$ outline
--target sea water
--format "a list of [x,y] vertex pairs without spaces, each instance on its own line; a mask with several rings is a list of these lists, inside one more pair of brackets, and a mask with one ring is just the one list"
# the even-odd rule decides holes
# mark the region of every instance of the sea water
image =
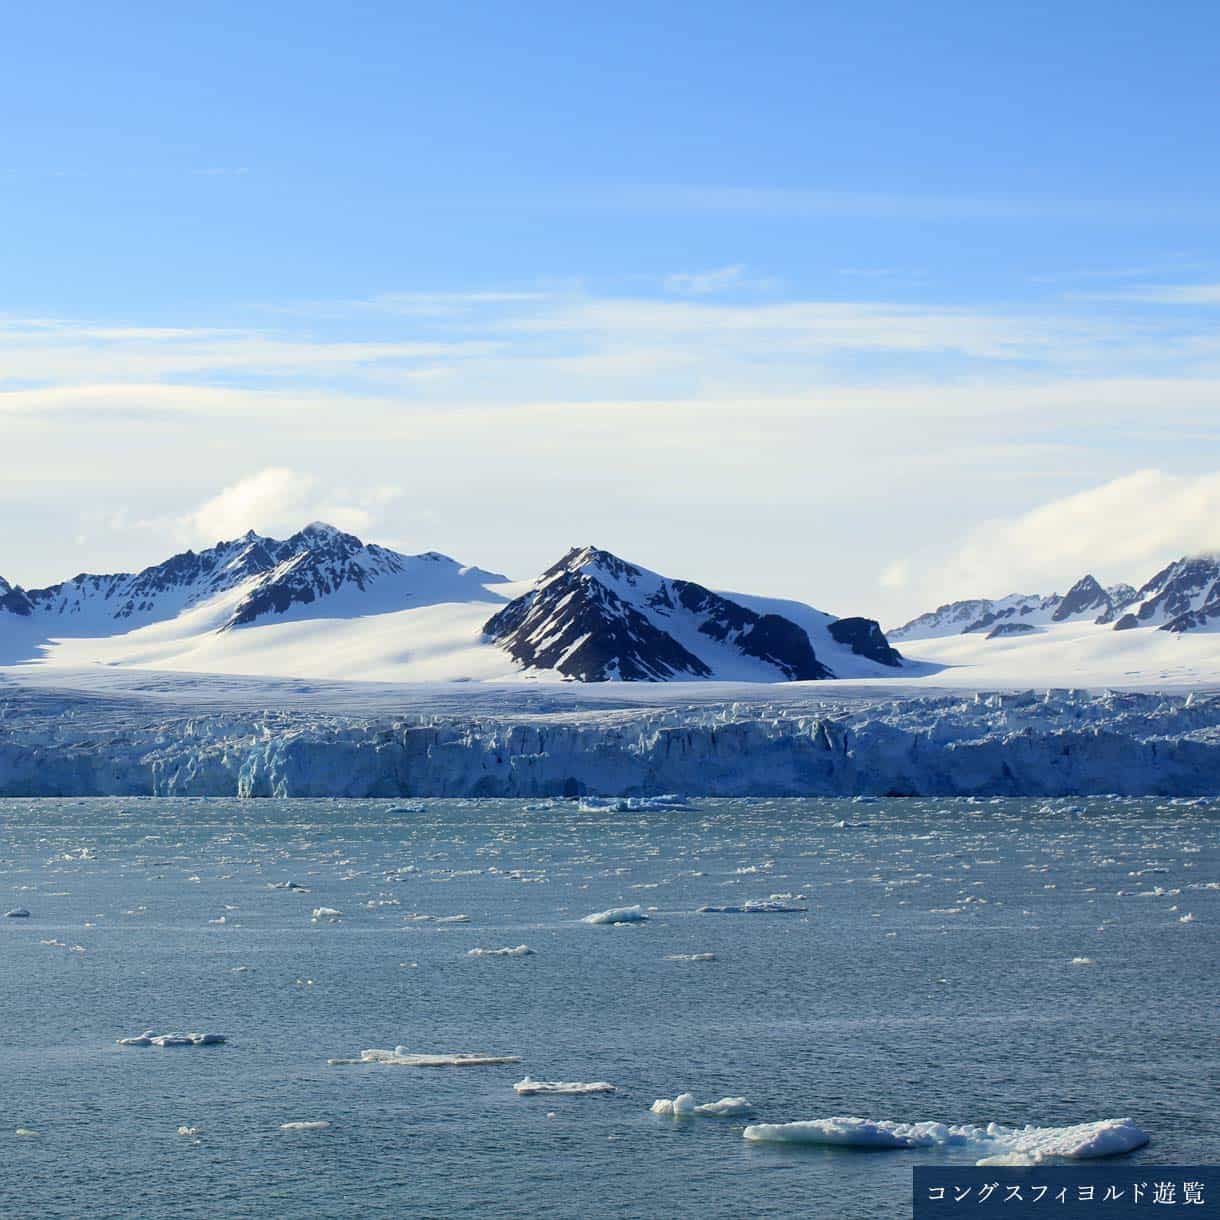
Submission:
[[[1152,1138],[1132,1159],[1153,1164],[1216,1161],[1220,1110],[1213,1088],[1219,803],[1142,800],[692,800],[685,808],[583,809],[565,802],[51,799],[0,801],[0,908],[31,914],[0,920],[0,1215],[7,1217],[810,1216],[866,1220],[909,1216],[912,1164],[975,1161],[970,1146],[877,1150],[761,1143],[741,1138],[745,1125],[850,1116],[877,1121],[1057,1126],[1130,1117]],[[672,1117],[649,1112],[653,1102],[688,1092],[700,1103],[746,1098],[755,1115]],[[408,1054],[518,1058],[519,1062],[423,1067],[390,1062],[328,1064],[395,1047]],[[116,1044],[147,1031],[222,1034],[224,1044],[159,1047]],[[614,1084],[615,1092],[519,1095],[512,1085],[524,1079]],[[645,918],[598,925],[586,915],[637,907]],[[699,914],[758,901],[790,910]]]

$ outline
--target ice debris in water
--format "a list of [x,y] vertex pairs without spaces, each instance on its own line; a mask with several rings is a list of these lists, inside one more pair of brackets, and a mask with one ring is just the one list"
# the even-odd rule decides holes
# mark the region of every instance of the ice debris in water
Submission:
[[640,905],[626,907],[612,908],[585,916],[582,921],[590,924],[601,925],[633,923],[645,922],[648,918]]
[[694,962],[704,962],[716,960],[716,954],[709,952],[701,953],[679,954],[671,954],[665,955],[663,960],[671,961]]
[[19,1138],[38,1138],[40,1134],[38,1131],[22,1127],[15,1129],[14,1135]]
[[1094,958],[1086,956],[1077,956],[1072,958],[1070,964],[1080,966],[1089,966],[1097,964]]
[[309,889],[303,885],[293,880],[275,882],[269,883],[271,889],[294,891],[304,893],[310,893]]
[[321,1120],[314,1121],[296,1121],[284,1123],[280,1125],[280,1130],[287,1131],[313,1131],[326,1129],[330,1127],[329,1121]]
[[226,1043],[226,1036],[209,1033],[174,1033],[157,1035],[151,1030],[147,1030],[138,1036],[117,1039],[117,1045],[145,1047],[154,1046],[163,1047],[220,1045]]
[[336,909],[328,907],[319,907],[312,910],[311,917],[314,922],[329,921],[334,921],[342,918],[342,912]]
[[524,944],[513,947],[507,947],[495,949],[481,948],[468,949],[467,956],[476,957],[519,957],[533,955],[534,951]]
[[662,811],[670,809],[682,809],[688,806],[685,798],[676,794],[660,794],[662,795],[639,797],[612,797],[608,798],[588,797],[579,798],[578,809],[582,812],[631,812]]
[[412,1053],[403,1044],[391,1049],[371,1049],[361,1050],[359,1058],[333,1058],[326,1061],[332,1066],[378,1063],[404,1066],[427,1067],[500,1065],[520,1062],[520,1056],[497,1056],[473,1053],[433,1054]]
[[698,913],[742,914],[777,913],[807,913],[808,907],[791,905],[782,901],[761,900],[749,900],[739,905],[706,905],[698,908]]
[[22,906],[5,912],[5,918],[30,918],[30,911]]
[[520,1095],[527,1096],[542,1094],[555,1094],[576,1095],[612,1093],[617,1091],[615,1085],[605,1081],[591,1082],[537,1081],[528,1076],[513,1085],[514,1090]]
[[177,1134],[182,1137],[193,1138],[197,1137],[202,1134],[202,1129],[194,1126],[180,1125],[177,1129]]
[[996,1123],[952,1125],[936,1122],[904,1123],[839,1116],[813,1120],[747,1126],[742,1134],[747,1140],[887,1149],[902,1149],[965,1145],[982,1154],[977,1164],[1035,1164],[1051,1158],[1081,1159],[1116,1155],[1129,1152],[1149,1142],[1149,1136],[1129,1118],[1084,1123],[1059,1127],[1007,1127]]
[[651,1113],[665,1117],[680,1118],[697,1116],[726,1117],[745,1115],[753,1112],[753,1106],[743,1097],[727,1097],[714,1102],[697,1104],[693,1094],[688,1092],[680,1094],[674,1099],[657,1099],[650,1108]]

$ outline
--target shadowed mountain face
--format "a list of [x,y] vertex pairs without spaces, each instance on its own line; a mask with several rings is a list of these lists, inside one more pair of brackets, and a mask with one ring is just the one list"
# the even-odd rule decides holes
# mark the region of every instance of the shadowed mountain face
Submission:
[[[525,668],[554,670],[582,681],[630,680],[635,681],[746,676],[762,681],[813,680],[835,677],[833,668],[818,655],[806,629],[783,614],[763,611],[689,581],[669,579],[596,548],[575,548],[545,572],[534,587],[488,620],[483,631]],[[876,623],[865,619],[834,620],[822,615],[829,624],[827,642],[835,653],[848,652],[886,666],[901,665],[901,656],[889,646]]]

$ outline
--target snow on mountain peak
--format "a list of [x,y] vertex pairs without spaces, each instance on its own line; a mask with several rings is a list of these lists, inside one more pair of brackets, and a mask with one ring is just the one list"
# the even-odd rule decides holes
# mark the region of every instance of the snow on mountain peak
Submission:
[[751,605],[737,595],[717,593],[693,582],[671,579],[594,546],[574,547],[544,572],[534,586],[488,620],[483,631],[527,670],[550,670],[585,681],[652,681],[719,678],[754,681],[813,680],[832,677],[838,672],[820,658],[822,654],[851,671],[883,672],[878,667],[902,664],[872,620],[858,620],[876,630],[848,628],[838,636],[826,627],[836,621],[798,603],[790,603],[810,620],[801,624],[768,605]]

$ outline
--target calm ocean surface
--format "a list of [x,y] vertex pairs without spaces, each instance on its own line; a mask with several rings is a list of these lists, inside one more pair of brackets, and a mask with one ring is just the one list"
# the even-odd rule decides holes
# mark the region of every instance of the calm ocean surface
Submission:
[[[871,1152],[748,1144],[741,1119],[661,1119],[647,1112],[652,1100],[690,1090],[700,1102],[743,1094],[770,1123],[829,1116],[1056,1125],[1129,1115],[1153,1137],[1135,1161],[1184,1164],[1219,1160],[1215,1058],[1218,801],[703,800],[662,812],[581,812],[571,805],[515,801],[273,801],[100,799],[0,801],[0,909],[28,908],[30,919],[0,918],[0,1167],[0,1217],[808,1216],[868,1220],[909,1216],[912,1164],[975,1159],[961,1150]],[[519,1054],[521,1064],[473,1067],[327,1066],[327,1059],[403,1044],[413,1051]],[[510,1086],[528,1072],[537,1079],[615,1082],[612,1097],[518,1097]],[[224,1033],[226,1046],[173,1049],[117,1047],[115,1039],[147,1030]],[[800,894],[808,914],[696,914],[697,907]],[[651,914],[641,926],[588,926],[581,916],[638,902]],[[532,957],[467,957],[467,950],[522,945]],[[324,1130],[281,1131],[297,1121],[328,1121]],[[318,906],[344,912],[336,922],[313,922]],[[711,963],[665,957],[714,952]],[[309,894],[271,887],[293,879]]]

